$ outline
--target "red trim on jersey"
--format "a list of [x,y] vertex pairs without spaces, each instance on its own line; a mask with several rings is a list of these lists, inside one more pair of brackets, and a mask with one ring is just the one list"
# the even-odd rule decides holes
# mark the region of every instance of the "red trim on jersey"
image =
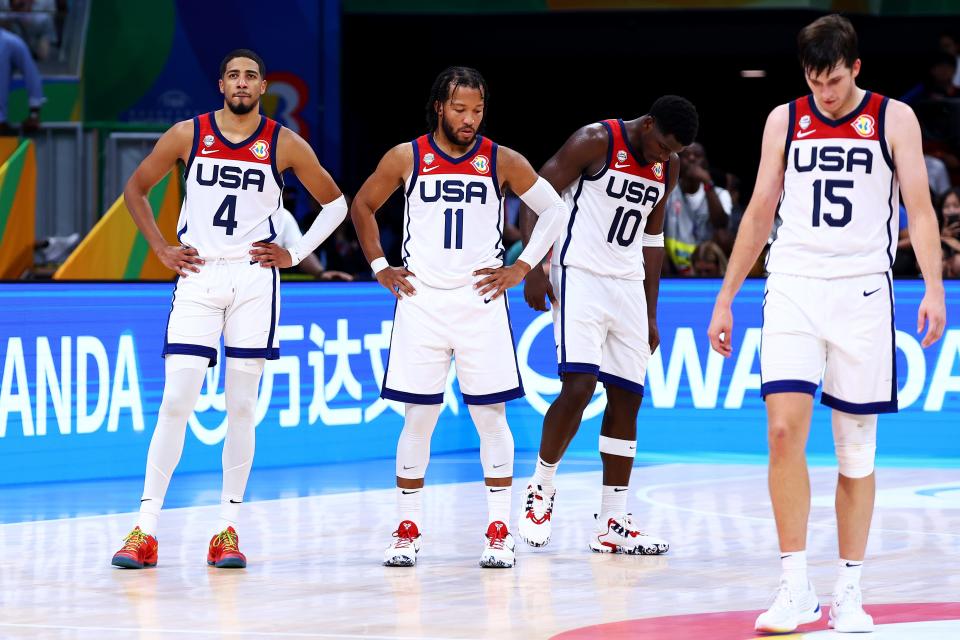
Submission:
[[435,175],[465,175],[495,178],[494,167],[494,144],[489,138],[481,137],[478,145],[470,152],[463,156],[453,159],[446,157],[431,144],[431,135],[427,134],[418,138],[416,147],[420,157],[413,160],[418,163],[417,170],[417,178],[425,178]]
[[609,156],[611,160],[608,169],[625,173],[652,181],[665,184],[668,178],[665,163],[640,164],[640,159],[635,157],[628,143],[624,138],[625,132],[619,119],[604,120],[612,133],[612,141],[613,149]]
[[213,112],[198,116],[200,132],[197,138],[197,148],[193,150],[195,157],[240,161],[270,165],[272,155],[276,150],[271,148],[274,130],[281,125],[269,118],[264,118],[264,125],[257,135],[253,136],[241,146],[235,149],[227,145],[216,132],[211,124],[211,120],[214,116]]
[[792,140],[852,139],[857,140],[879,140],[880,124],[880,107],[885,97],[868,91],[864,100],[855,110],[838,120],[829,120],[816,110],[812,96],[806,96],[795,101],[795,117],[790,134]]

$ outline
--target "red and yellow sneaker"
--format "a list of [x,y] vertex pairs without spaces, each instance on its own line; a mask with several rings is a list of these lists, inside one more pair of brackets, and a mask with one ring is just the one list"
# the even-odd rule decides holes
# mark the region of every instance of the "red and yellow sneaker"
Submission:
[[158,560],[158,542],[156,537],[145,533],[137,526],[125,537],[123,547],[114,555],[111,564],[118,567],[134,569],[139,569],[156,565]]
[[238,535],[232,526],[215,535],[211,539],[208,551],[207,564],[220,568],[246,568],[246,556],[238,549]]

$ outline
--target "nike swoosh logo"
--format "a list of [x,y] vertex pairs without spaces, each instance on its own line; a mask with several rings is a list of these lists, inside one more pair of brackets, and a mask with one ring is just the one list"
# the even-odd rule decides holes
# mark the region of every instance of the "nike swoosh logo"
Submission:
[[142,503],[150,500],[152,499],[147,498],[145,499],[141,499],[140,503],[142,504]]
[[493,465],[493,468],[499,468],[504,466],[508,463],[502,463],[498,465]]
[[422,169],[422,173],[428,173],[440,167],[439,166],[438,164],[437,166],[429,167],[425,167]]
[[637,448],[634,446],[629,446],[628,449],[630,450],[634,450]]
[[508,490],[505,488],[500,488],[502,489],[490,489],[490,492],[500,492]]
[[869,292],[864,291],[863,294],[864,297],[867,297],[875,293],[881,289],[879,288]]
[[234,504],[240,504],[243,502],[241,501],[235,501],[231,499],[230,498],[229,503]]
[[418,491],[410,491],[402,490],[402,494],[405,495],[409,495],[418,493]]
[[849,568],[862,566],[862,563],[859,563],[861,564],[847,562],[845,566]]
[[491,299],[489,299],[485,298],[484,301],[485,304],[489,304],[491,301]]
[[403,469],[406,470],[412,469],[416,467],[418,465],[413,465],[415,466],[403,466]]
[[796,137],[799,139],[805,138],[816,131],[816,129],[812,130],[799,132],[796,133]]
[[630,165],[631,164],[627,163],[622,164],[618,162],[614,164],[614,168],[620,169],[621,168],[629,167]]
[[614,491],[617,492],[622,492],[627,490],[627,488],[615,488]]
[[215,153],[216,153],[222,150],[219,149],[202,149],[201,152],[202,155],[207,155]]
[[780,558],[781,560],[787,558],[792,557],[792,554],[787,554],[789,555],[784,555],[780,556]]

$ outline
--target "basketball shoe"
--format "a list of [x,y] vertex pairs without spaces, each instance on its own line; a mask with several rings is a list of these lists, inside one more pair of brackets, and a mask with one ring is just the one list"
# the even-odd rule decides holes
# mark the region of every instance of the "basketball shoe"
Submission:
[[529,545],[535,547],[545,546],[550,540],[552,529],[552,511],[556,490],[544,491],[540,485],[531,485],[527,487],[526,501],[524,513],[519,522],[518,531],[520,538]]
[[513,537],[508,531],[507,527],[502,521],[494,521],[489,524],[486,534],[487,542],[479,563],[480,567],[487,568],[512,568],[515,563],[515,548]]
[[599,517],[595,514],[596,526],[589,545],[594,552],[603,553],[620,553],[634,555],[658,555],[666,553],[670,545],[664,540],[641,532],[632,521],[631,514],[608,518],[605,523],[600,522]]
[[394,542],[385,550],[383,565],[388,566],[414,566],[421,543],[421,535],[416,524],[409,520],[404,520],[399,525],[397,529],[393,534]]
[[238,536],[234,528],[230,526],[218,534],[214,535],[211,540],[208,549],[207,564],[220,568],[246,568],[246,556],[238,549]]
[[872,632],[874,628],[873,618],[862,609],[862,595],[858,585],[850,583],[846,585],[836,593],[834,593],[828,621],[829,627],[838,632]]
[[808,581],[805,591],[801,593],[792,593],[786,581],[781,581],[777,591],[774,595],[772,605],[756,619],[755,626],[756,631],[771,633],[786,633],[794,631],[800,625],[814,622],[820,619],[822,612],[815,592],[812,586]]
[[158,561],[158,543],[157,538],[142,531],[138,525],[125,537],[123,547],[113,556],[111,564],[122,568],[139,569],[156,565]]

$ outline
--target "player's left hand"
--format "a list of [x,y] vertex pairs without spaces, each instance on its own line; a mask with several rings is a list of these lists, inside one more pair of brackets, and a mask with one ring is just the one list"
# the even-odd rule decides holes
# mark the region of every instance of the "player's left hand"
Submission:
[[280,268],[288,268],[293,266],[292,258],[289,252],[284,248],[274,243],[259,242],[255,242],[251,251],[252,260],[259,262],[262,268],[268,268],[276,267]]
[[[475,284],[473,288],[478,289],[478,294],[486,299],[493,300],[497,298],[512,287],[520,283],[531,269],[530,265],[518,260],[514,265],[496,268],[483,268],[474,272],[473,276],[487,276]],[[490,292],[494,293],[487,297]]]
[[917,334],[921,333],[926,325],[927,330],[920,345],[925,348],[933,344],[940,339],[944,331],[946,323],[946,315],[944,294],[942,288],[938,294],[927,290],[918,310]]
[[660,339],[659,330],[655,319],[651,318],[648,318],[648,342],[651,356],[656,350],[660,343]]

